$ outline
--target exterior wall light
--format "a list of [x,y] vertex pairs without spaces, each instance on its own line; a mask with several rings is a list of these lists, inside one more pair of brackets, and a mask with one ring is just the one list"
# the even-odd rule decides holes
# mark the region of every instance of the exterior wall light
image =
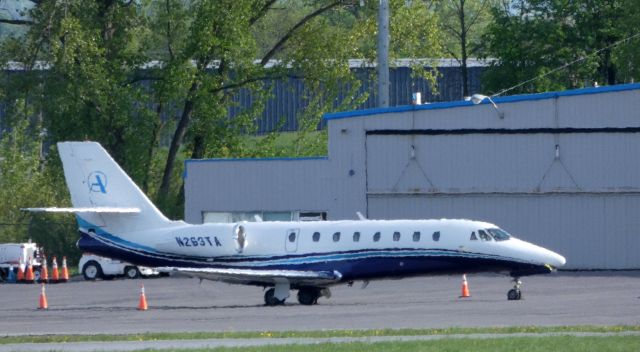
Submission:
[[491,97],[480,94],[475,94],[471,96],[469,100],[471,100],[473,104],[477,105],[478,104],[482,103],[484,100],[488,100],[492,105],[494,107],[498,114],[499,118],[503,119],[504,117],[504,112],[500,110],[493,100],[492,101]]

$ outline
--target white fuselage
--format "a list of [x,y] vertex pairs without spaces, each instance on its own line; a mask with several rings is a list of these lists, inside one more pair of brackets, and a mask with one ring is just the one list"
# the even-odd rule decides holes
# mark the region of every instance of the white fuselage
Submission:
[[81,231],[94,239],[86,248],[82,248],[82,239],[79,244],[83,250],[98,252],[142,265],[156,266],[217,267],[263,269],[320,270],[336,270],[349,279],[384,277],[399,275],[422,275],[453,272],[496,271],[523,271],[563,266],[566,261],[563,257],[546,249],[512,237],[505,240],[496,240],[490,236],[480,237],[479,230],[498,229],[495,225],[479,221],[442,219],[438,220],[371,220],[349,221],[283,222],[253,222],[193,225],[178,221],[167,227],[123,234],[108,233],[108,228],[81,227]]

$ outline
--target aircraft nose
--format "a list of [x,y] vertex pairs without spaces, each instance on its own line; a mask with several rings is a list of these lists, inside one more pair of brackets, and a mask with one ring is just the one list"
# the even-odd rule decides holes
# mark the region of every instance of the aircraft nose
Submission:
[[566,264],[566,260],[565,257],[559,254],[552,251],[547,251],[549,252],[546,257],[547,261],[546,265],[547,264],[550,265],[556,268],[564,266]]

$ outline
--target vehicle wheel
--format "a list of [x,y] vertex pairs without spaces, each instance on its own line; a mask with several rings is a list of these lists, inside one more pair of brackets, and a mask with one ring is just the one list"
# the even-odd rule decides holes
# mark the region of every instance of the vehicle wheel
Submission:
[[135,279],[139,277],[140,275],[140,273],[137,267],[133,266],[127,266],[125,269],[125,276],[130,279]]
[[92,281],[103,277],[102,269],[98,263],[94,261],[89,261],[83,266],[82,273],[86,281],[87,280]]
[[275,292],[275,288],[271,288],[265,292],[265,298],[264,296],[265,301],[265,305],[270,306],[284,305],[284,300],[280,300],[278,299],[274,296]]
[[521,298],[521,292],[520,290],[512,289],[508,291],[508,295],[507,296],[508,300],[520,300]]
[[317,301],[320,296],[320,290],[319,290],[315,288],[301,288],[298,292],[298,300],[300,304],[305,305],[312,305],[317,304]]

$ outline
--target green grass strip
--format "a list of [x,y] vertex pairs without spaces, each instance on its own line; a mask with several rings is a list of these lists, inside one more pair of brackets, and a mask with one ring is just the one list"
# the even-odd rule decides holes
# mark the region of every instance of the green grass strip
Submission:
[[225,338],[243,339],[254,338],[313,338],[346,337],[395,336],[438,335],[495,333],[493,334],[526,333],[547,333],[580,332],[613,333],[631,331],[640,331],[640,325],[622,326],[572,326],[540,327],[536,326],[526,327],[463,328],[429,329],[389,329],[367,330],[333,330],[311,331],[293,331],[237,332],[197,332],[175,333],[154,333],[111,335],[107,334],[87,335],[29,335],[0,337],[0,344],[19,343],[47,343],[70,342],[107,341],[143,341],[166,340],[204,339]]
[[417,351],[463,351],[486,352],[510,352],[514,351],[523,352],[561,351],[566,352],[587,352],[591,351],[604,352],[618,352],[638,351],[640,347],[640,337],[634,336],[582,337],[570,336],[554,336],[552,337],[524,337],[485,339],[448,339],[428,341],[386,342],[374,343],[343,343],[335,344],[327,343],[311,345],[289,345],[229,348],[173,350],[195,352],[204,351],[255,352],[259,351],[282,352],[322,352],[326,351],[347,352],[394,352]]

